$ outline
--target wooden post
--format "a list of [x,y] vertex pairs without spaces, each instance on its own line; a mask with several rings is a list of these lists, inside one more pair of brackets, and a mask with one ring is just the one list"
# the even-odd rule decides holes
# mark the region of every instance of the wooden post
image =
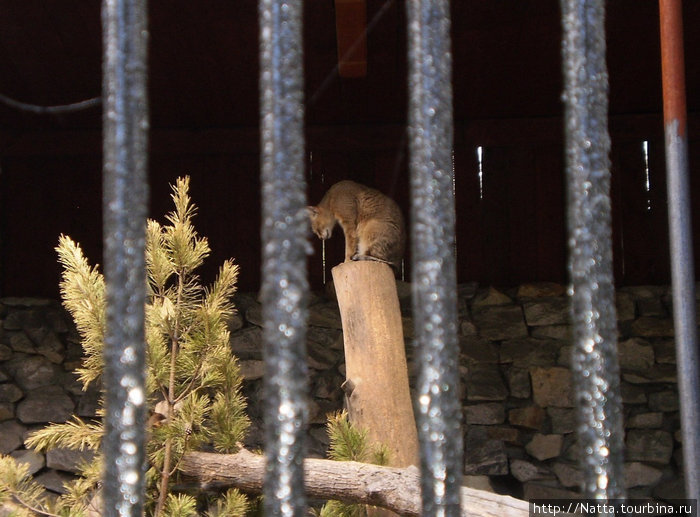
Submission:
[[394,276],[389,266],[382,263],[367,261],[344,262],[331,270],[342,319],[346,365],[346,380],[344,386],[350,421],[359,426],[368,429],[369,437],[372,442],[385,444],[390,450],[389,466],[402,467],[418,464],[418,446],[417,433],[409,387],[401,316]]

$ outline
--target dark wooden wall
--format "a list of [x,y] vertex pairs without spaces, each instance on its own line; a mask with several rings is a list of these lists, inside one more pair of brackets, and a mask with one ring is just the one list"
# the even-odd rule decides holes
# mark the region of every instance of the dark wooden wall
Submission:
[[[561,89],[561,21],[557,0],[452,1],[451,5],[457,213],[457,252],[459,280],[501,285],[540,280],[566,281],[566,238]],[[210,282],[222,261],[233,256],[241,266],[240,289],[256,290],[260,282],[260,229],[257,11],[255,2],[210,1],[204,10],[190,0],[150,3],[149,97],[152,132],[150,168],[151,216],[160,220],[171,207],[168,185],[184,173],[192,176],[192,197],[201,209],[195,223],[214,251],[201,275]],[[304,44],[309,200],[316,203],[331,183],[347,177],[372,185],[395,197],[409,215],[406,137],[406,45],[404,1],[367,0],[367,77],[348,80],[337,76],[336,13],[333,2],[306,2]],[[80,242],[93,262],[101,262],[101,111],[96,109],[54,116],[39,116],[0,104],[0,296],[58,295],[59,270],[54,249],[60,233],[67,233]],[[661,104],[658,2],[633,0],[606,3],[607,57],[609,76],[615,276],[619,284],[666,283],[669,277]],[[32,104],[49,105],[69,103],[99,95],[101,79],[101,34],[99,2],[0,2],[0,93]],[[700,67],[696,66],[700,50],[700,2],[684,2],[686,74],[690,127],[693,200],[697,203]],[[313,288],[322,283],[320,243],[314,238],[309,264]],[[342,259],[342,238],[337,235],[328,244],[328,267]],[[649,140],[651,192],[644,191],[643,140]],[[483,146],[483,190],[480,196],[476,147]],[[700,209],[693,210],[696,243],[700,241]]]
[[[527,281],[567,282],[564,166],[561,122],[560,118],[458,122],[455,132],[455,160],[457,215],[458,280],[508,286]],[[99,133],[87,130],[74,132],[62,139],[53,134],[27,133],[3,156],[0,199],[2,296],[58,296],[59,270],[53,248],[62,232],[81,242],[92,263],[101,263],[101,193]],[[151,217],[161,220],[171,208],[169,184],[185,173],[192,177],[191,194],[199,209],[195,224],[201,234],[209,237],[213,255],[201,271],[203,279],[211,281],[222,261],[233,256],[241,267],[240,289],[257,290],[260,280],[260,216],[259,163],[256,130],[154,131],[150,167]],[[667,283],[669,276],[662,123],[658,116],[616,116],[611,118],[613,224],[616,283],[621,284]],[[401,125],[316,127],[308,129],[308,165],[309,201],[316,204],[330,184],[347,177],[378,188],[397,199],[409,220],[409,185],[405,131]],[[322,287],[321,243],[313,236],[314,254],[308,258],[312,287]],[[327,246],[328,269],[343,259],[342,233],[338,230]],[[645,166],[641,141],[649,141],[650,193],[645,190]],[[483,146],[483,188],[480,193],[476,147]],[[691,140],[690,164],[698,164],[698,139]],[[691,117],[689,135],[699,135],[697,117]],[[693,199],[698,203],[700,185],[693,174]],[[693,214],[697,237],[700,212],[695,206]],[[405,271],[410,275],[410,258]]]

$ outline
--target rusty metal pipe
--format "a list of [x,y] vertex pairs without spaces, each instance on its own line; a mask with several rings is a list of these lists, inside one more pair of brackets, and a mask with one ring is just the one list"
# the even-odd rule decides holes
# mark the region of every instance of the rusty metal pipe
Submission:
[[678,134],[685,138],[687,124],[684,61],[682,11],[682,5],[681,0],[659,0],[662,73],[664,122],[666,126],[676,120],[678,121]]
[[686,105],[682,16],[682,5],[680,0],[659,0],[663,98],[667,182],[674,317],[682,433],[683,437],[683,462],[685,474],[686,497],[697,499],[700,495],[700,390],[696,328],[694,274],[688,168]]

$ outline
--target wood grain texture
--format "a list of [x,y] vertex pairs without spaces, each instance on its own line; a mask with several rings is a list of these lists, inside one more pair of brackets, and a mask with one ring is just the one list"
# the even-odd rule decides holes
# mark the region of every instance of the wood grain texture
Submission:
[[364,261],[341,263],[332,270],[335,288],[342,319],[346,365],[346,393],[350,421],[362,428],[367,428],[371,441],[386,445],[389,450],[389,465],[400,467],[418,464],[418,443],[416,427],[409,387],[401,314],[393,272],[387,264]]
[[[421,510],[420,497],[419,470],[413,466],[405,468],[386,467],[359,463],[316,459],[306,459],[304,464],[305,472],[305,490],[310,499],[332,499],[352,503],[368,504],[388,509],[405,516],[418,516]],[[204,488],[222,488],[235,487],[245,491],[257,493],[261,490],[265,468],[265,458],[243,449],[236,454],[188,453],[181,459],[180,470],[183,474],[197,478]],[[510,497],[464,487],[461,490],[462,508],[461,515],[467,517],[527,517],[529,503]]]

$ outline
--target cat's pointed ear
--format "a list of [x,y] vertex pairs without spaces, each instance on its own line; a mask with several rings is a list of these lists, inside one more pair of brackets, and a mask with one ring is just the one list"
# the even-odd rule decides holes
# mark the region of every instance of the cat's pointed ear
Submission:
[[307,212],[310,217],[312,217],[312,218],[317,216],[319,211],[317,207],[313,206],[307,206]]

